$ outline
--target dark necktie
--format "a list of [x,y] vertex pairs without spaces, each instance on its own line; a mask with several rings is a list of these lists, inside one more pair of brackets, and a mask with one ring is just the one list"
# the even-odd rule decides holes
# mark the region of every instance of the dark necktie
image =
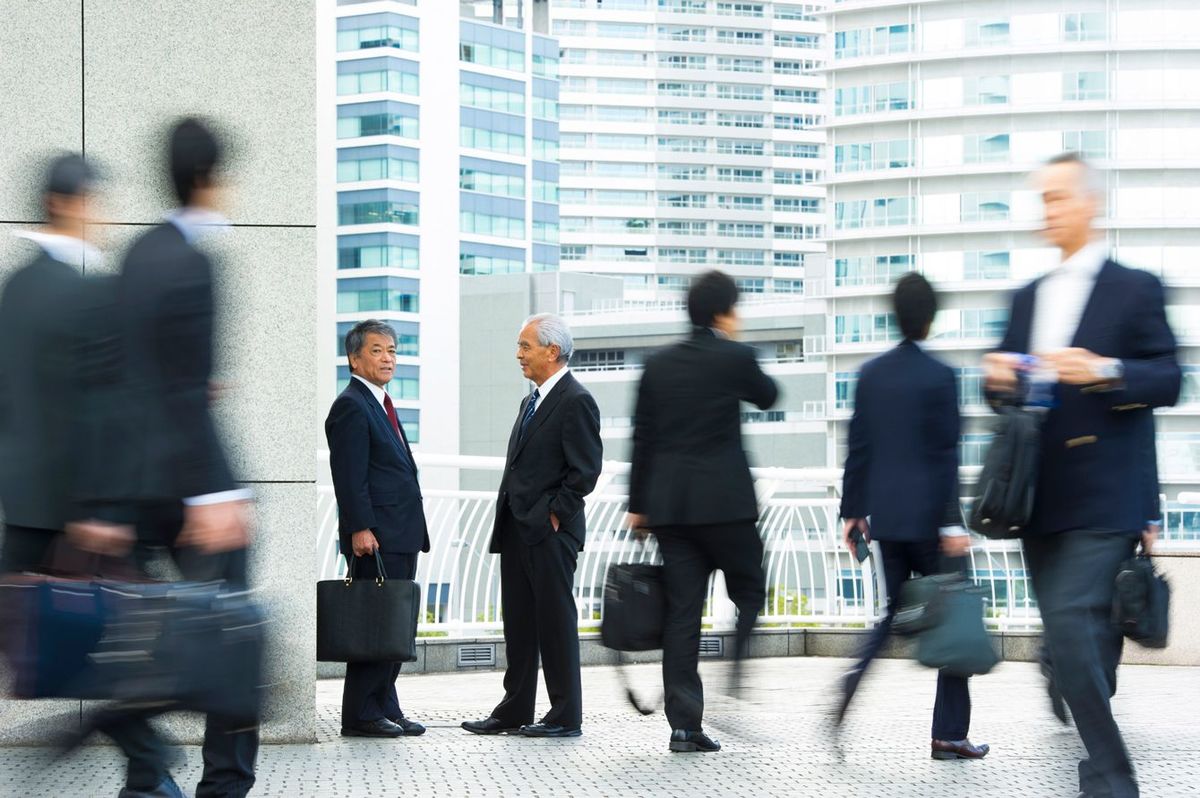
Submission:
[[521,420],[518,436],[518,443],[523,439],[527,429],[534,416],[539,396],[539,391],[535,389],[527,406]]
[[394,430],[398,438],[403,442],[403,438],[398,421],[398,417],[392,401],[389,395],[385,393],[384,402],[384,408]]

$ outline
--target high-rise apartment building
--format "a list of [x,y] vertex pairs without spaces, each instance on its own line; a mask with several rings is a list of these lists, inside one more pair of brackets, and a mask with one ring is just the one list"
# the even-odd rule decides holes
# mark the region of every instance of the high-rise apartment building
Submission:
[[459,452],[459,275],[555,270],[558,264],[558,43],[546,35],[547,11],[544,0],[514,3],[395,0],[339,0],[335,16],[336,60],[322,68],[336,70],[335,107],[321,111],[336,117],[336,150],[322,156],[336,160],[336,190],[322,201],[336,204],[335,237],[321,254],[325,273],[336,281],[336,347],[322,365],[322,389],[328,399],[350,379],[341,339],[354,322],[373,317],[389,321],[398,331],[398,366],[389,390],[410,441],[434,452]]
[[551,0],[552,32],[561,42],[562,270],[623,276],[628,299],[679,298],[694,274],[712,267],[728,271],[746,294],[802,293],[806,262],[823,250],[824,190],[819,185],[824,169],[823,24],[816,14],[824,3],[711,0]]
[[827,303],[828,400],[842,446],[859,366],[899,340],[888,297],[891,285],[900,273],[919,268],[942,290],[942,307],[929,346],[959,371],[965,423],[961,443],[962,463],[979,465],[987,438],[979,361],[983,351],[996,343],[1006,324],[1010,292],[1056,263],[1056,253],[1039,240],[1040,202],[1027,178],[1045,159],[1065,150],[1078,151],[1100,171],[1107,208],[1100,226],[1118,260],[1160,275],[1168,287],[1168,311],[1186,373],[1180,405],[1158,414],[1158,443],[1163,490],[1171,498],[1196,484],[1200,465],[1200,229],[1200,140],[1194,132],[1200,120],[1200,56],[1193,33],[1200,24],[1200,6],[1169,0],[986,0],[970,3],[847,0],[830,5],[827,19],[831,36],[827,255],[822,278],[808,277]]

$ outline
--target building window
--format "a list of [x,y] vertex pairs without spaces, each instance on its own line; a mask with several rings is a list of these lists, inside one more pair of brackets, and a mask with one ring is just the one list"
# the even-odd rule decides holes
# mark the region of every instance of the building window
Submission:
[[699,264],[705,263],[707,259],[707,250],[703,249],[685,248],[659,248],[658,253],[660,262],[676,263]]
[[657,275],[657,287],[668,290],[687,291],[691,286],[691,278],[687,276],[671,275]]
[[961,195],[961,221],[969,222],[1007,221],[1010,216],[1009,194],[999,192],[973,192]]
[[725,155],[762,156],[765,152],[765,142],[758,140],[732,139],[717,139],[716,143],[717,153]]
[[1074,131],[1063,131],[1063,150],[1080,154],[1084,158],[1096,160],[1106,159],[1108,155],[1108,133],[1103,130],[1078,130]]
[[1063,73],[1063,100],[1076,101],[1100,100],[1107,98],[1107,73],[1102,71],[1082,71]]
[[764,226],[760,224],[744,223],[718,222],[716,234],[720,237],[751,238],[762,238],[764,234]]
[[845,286],[858,286],[890,284],[913,267],[913,256],[906,254],[901,255],[882,255],[871,257],[841,258],[835,259],[835,285],[840,287]]
[[480,275],[514,273],[522,273],[526,271],[525,250],[519,248],[500,246],[475,242],[461,242],[460,247],[460,257],[459,270],[461,275]]
[[789,48],[820,49],[821,45],[821,36],[817,34],[795,33],[775,33],[773,41],[775,47]]
[[[791,279],[775,278],[773,281],[774,291],[777,293],[792,294],[803,294],[804,290],[804,281],[801,279]],[[793,356],[786,360],[782,354],[777,354],[777,359],[783,362],[793,361],[798,361],[803,359],[802,350],[802,343],[796,342],[785,345],[790,347],[799,347],[801,351],[798,356]],[[785,346],[784,344],[780,344],[779,347]]]
[[343,149],[338,150],[337,179],[338,183],[384,180],[394,180],[406,182],[419,182],[418,152],[413,149],[383,145],[375,147],[367,147]]
[[965,82],[965,93],[964,102],[969,105],[1005,104],[1009,102],[1010,92],[1010,77],[1006,75],[992,75],[967,78]]
[[[525,196],[525,180],[522,174],[503,173],[488,171],[484,167],[473,165],[480,163],[479,159],[470,159],[472,166],[459,166],[460,189],[479,193],[521,198]],[[498,169],[507,167],[507,164],[496,164]],[[524,167],[518,167],[522,173]]]
[[773,252],[773,265],[778,268],[802,268],[804,265],[804,253],[794,252]]
[[739,84],[717,84],[717,99],[724,99],[756,101],[762,101],[764,96],[762,87]]
[[417,106],[396,102],[385,101],[338,106],[337,135],[338,139],[386,135],[391,135],[409,138],[418,138],[419,131]]
[[899,140],[880,141],[858,144],[836,145],[835,150],[835,172],[852,172],[906,168],[913,166],[912,141],[904,138]]
[[419,312],[419,282],[414,279],[387,276],[385,277],[368,277],[338,280],[337,285],[337,313],[343,313],[385,311],[415,313]]
[[419,94],[418,65],[414,62],[393,58],[373,58],[338,62],[337,91],[338,96],[358,94],[388,92],[406,94],[415,96]]
[[626,365],[626,350],[579,350],[574,353],[572,368],[579,371],[608,371],[624,369]]
[[759,183],[763,182],[764,171],[760,169],[737,168],[725,167],[718,167],[718,181],[723,182],[742,182]]
[[382,14],[363,17],[347,17],[338,19],[337,48],[339,52],[378,48],[390,48],[414,51],[419,50],[418,20],[394,14]]
[[969,164],[974,163],[982,163],[1003,162],[1008,160],[1010,149],[1010,136],[1007,132],[1002,134],[966,136],[964,140],[964,162]]
[[836,410],[852,410],[854,405],[854,396],[858,379],[858,371],[851,372],[836,372],[835,377],[835,398],[834,405]]
[[764,61],[760,59],[748,58],[718,57],[717,62],[717,71],[755,73],[760,73],[764,71]]
[[1010,37],[1010,23],[1006,20],[997,20],[980,23],[967,21],[966,40],[967,46],[995,46],[1009,43]]
[[339,193],[338,198],[338,224],[344,226],[392,223],[406,225],[417,225],[419,220],[418,209],[418,197],[417,193],[387,189]]
[[463,147],[486,150],[513,155],[525,155],[525,139],[523,135],[495,130],[466,126],[460,126],[460,143]]
[[1010,253],[1006,251],[969,251],[963,253],[963,280],[1004,280],[1009,279],[1011,273],[1010,266]]
[[763,210],[763,197],[750,195],[717,195],[717,208],[746,211],[759,211]]
[[760,266],[764,265],[765,252],[758,250],[733,249],[717,249],[716,254],[717,265],[728,266]]
[[338,236],[338,269],[349,269],[394,268],[414,270],[419,269],[419,245],[417,236],[382,233],[344,236]]
[[719,29],[717,32],[717,41],[724,44],[756,46],[762,46],[764,39],[764,35],[761,31],[738,30]]
[[1062,20],[1063,26],[1063,39],[1068,42],[1075,42],[1103,40],[1107,38],[1107,15],[1103,12],[1073,12],[1063,14]]
[[842,344],[889,342],[899,340],[900,336],[894,313],[864,313],[866,314],[835,315],[835,343]]
[[[760,294],[765,293],[765,278],[736,278],[735,283],[739,292],[745,294]],[[783,420],[782,418],[777,420]]]
[[[384,387],[389,396],[396,400],[415,401],[419,400],[419,367],[414,365],[398,364],[392,379]],[[348,366],[344,365],[337,366],[338,390],[344,390],[348,384],[351,376]]]

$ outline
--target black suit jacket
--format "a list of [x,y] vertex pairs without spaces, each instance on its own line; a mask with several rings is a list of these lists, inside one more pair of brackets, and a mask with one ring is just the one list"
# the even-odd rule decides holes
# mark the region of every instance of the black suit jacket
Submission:
[[916,343],[907,340],[861,367],[855,394],[855,406],[848,433],[848,453],[844,469],[841,512],[842,518],[870,518],[871,537],[881,541],[914,542],[937,538],[940,526],[961,524],[958,497],[958,441],[960,426],[956,379],[952,369],[924,352]]
[[508,446],[505,469],[500,485],[490,551],[499,553],[503,514],[509,512],[522,539],[528,545],[534,545],[554,532],[550,518],[552,512],[561,523],[557,534],[569,535],[581,551],[587,534],[583,500],[594,488],[602,468],[602,448],[598,407],[592,395],[568,372],[544,399],[530,423],[523,438],[518,442],[520,423],[532,394],[521,402]]
[[351,535],[364,529],[372,529],[383,552],[395,553],[429,552],[430,545],[416,465],[402,428],[398,438],[385,412],[368,387],[352,377],[348,386],[333,403],[325,423],[325,431],[330,453],[330,466],[339,513],[339,536],[342,553],[352,558]]
[[748,401],[763,410],[774,405],[779,393],[776,383],[761,370],[752,347],[717,336],[709,329],[699,328],[687,339],[664,349],[647,360],[639,387],[635,412],[629,502],[630,512],[647,515],[650,527],[717,524],[758,519],[757,500],[741,433],[741,402]]
[[77,367],[77,355],[87,333],[79,314],[79,304],[87,283],[78,270],[41,251],[9,278],[0,297],[0,502],[5,520],[10,524],[59,531],[65,523],[76,452],[71,427],[74,405],[84,394]]
[[[1176,343],[1166,319],[1164,292],[1160,281],[1151,274],[1122,266],[1110,260],[1101,268],[1071,345],[1123,361],[1124,377],[1115,391],[1059,385],[1059,405],[1048,412],[1043,427],[1040,472],[1030,533],[1037,535],[1087,527],[1134,533],[1154,517],[1148,514],[1148,486],[1157,483],[1157,472],[1153,468],[1155,427],[1152,409],[1176,403],[1183,378],[1176,357]],[[1008,328],[999,350],[1028,353],[1038,280],[1015,293]]]

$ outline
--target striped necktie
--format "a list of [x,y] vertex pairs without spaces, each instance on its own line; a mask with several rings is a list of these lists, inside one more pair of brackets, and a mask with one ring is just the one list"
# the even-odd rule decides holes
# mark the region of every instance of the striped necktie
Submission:
[[535,414],[538,399],[540,395],[539,391],[535,389],[527,406],[521,420],[518,436],[518,443],[523,439],[527,429]]

